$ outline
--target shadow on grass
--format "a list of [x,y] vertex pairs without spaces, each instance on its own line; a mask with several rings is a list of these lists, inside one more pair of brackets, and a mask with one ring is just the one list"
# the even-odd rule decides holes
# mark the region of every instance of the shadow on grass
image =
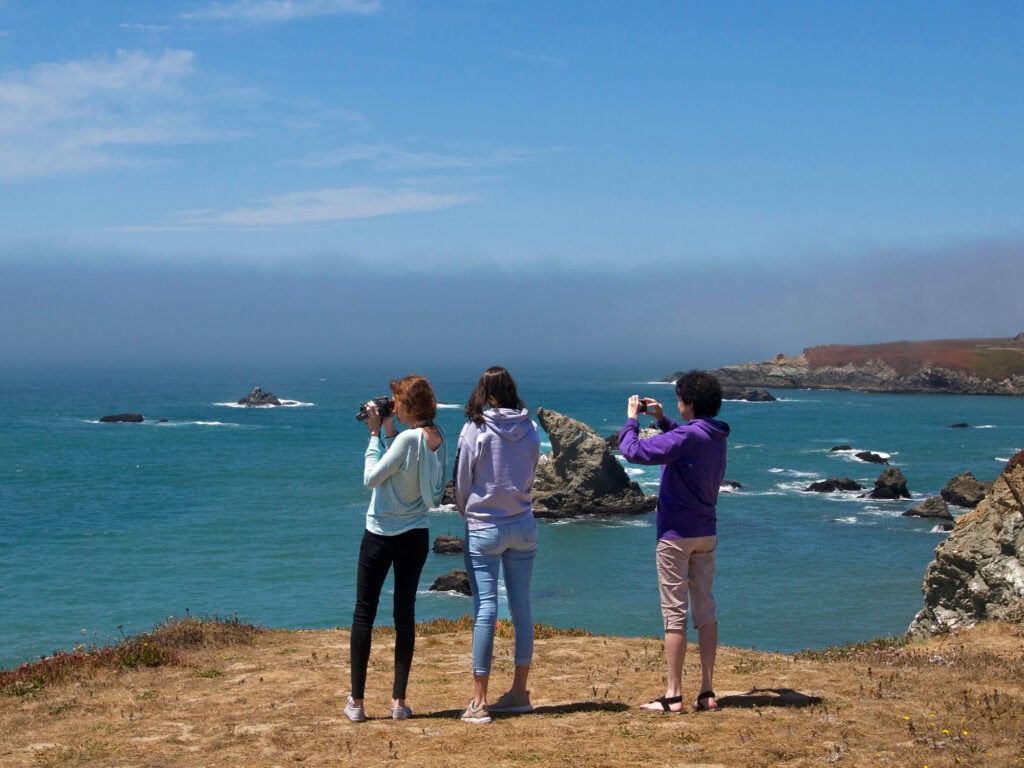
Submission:
[[755,689],[746,693],[723,696],[717,699],[720,707],[727,708],[779,707],[802,708],[822,703],[822,698],[818,696],[810,696],[795,690],[786,688],[774,689]]
[[[575,702],[569,703],[535,707],[531,713],[492,712],[493,719],[499,719],[540,714],[565,714],[603,712],[610,712],[615,713],[627,711],[632,707],[620,702]],[[464,710],[459,709],[455,710],[443,710],[416,716],[418,718],[460,718]]]

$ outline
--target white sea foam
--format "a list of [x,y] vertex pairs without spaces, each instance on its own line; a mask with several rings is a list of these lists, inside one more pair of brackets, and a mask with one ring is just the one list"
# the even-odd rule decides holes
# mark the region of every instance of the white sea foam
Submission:
[[820,474],[816,473],[782,468],[772,468],[767,471],[774,474],[783,474],[789,477],[800,478],[818,478]]
[[978,429],[992,429],[997,428],[997,425],[994,425],[987,424],[983,425],[979,425],[973,428]]
[[223,427],[240,427],[241,425],[237,423],[231,422],[211,421],[197,420],[195,421],[175,422],[171,421],[159,422],[154,423],[157,426],[167,428],[175,427],[198,426]]
[[859,524],[859,522],[856,516],[844,516],[846,517],[833,518],[831,522],[854,525]]
[[439,409],[460,409],[465,406],[457,404],[449,403],[443,403],[439,402],[436,407]]
[[280,406],[272,405],[259,405],[253,406],[242,404],[235,402],[215,402],[211,404],[220,407],[224,407],[244,409],[271,409],[279,407],[287,408],[298,407],[314,407],[316,403],[290,400],[282,400]]
[[634,476],[644,475],[645,473],[644,469],[639,467],[629,466],[624,467],[624,468],[627,475]]

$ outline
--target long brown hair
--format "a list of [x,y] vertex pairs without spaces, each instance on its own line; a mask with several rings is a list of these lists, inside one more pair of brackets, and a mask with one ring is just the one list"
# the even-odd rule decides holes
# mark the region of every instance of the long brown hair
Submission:
[[478,425],[483,425],[483,411],[493,405],[500,408],[507,408],[524,409],[526,405],[518,394],[515,382],[511,375],[505,368],[498,366],[489,368],[482,374],[465,407],[465,416]]

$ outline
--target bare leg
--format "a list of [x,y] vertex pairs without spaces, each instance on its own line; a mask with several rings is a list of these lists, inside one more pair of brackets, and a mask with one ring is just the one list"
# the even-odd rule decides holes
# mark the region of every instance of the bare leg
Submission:
[[665,634],[665,647],[667,667],[666,697],[673,697],[681,695],[681,687],[682,675],[686,652],[686,633],[678,630],[667,630]]
[[477,705],[481,707],[487,705],[487,696],[489,681],[489,675],[482,675],[474,674],[474,699]]
[[527,694],[528,681],[528,677],[530,669],[530,664],[525,665],[516,665],[515,669],[513,682],[511,687],[511,691],[514,695],[521,696]]
[[681,699],[681,690],[682,674],[686,651],[686,632],[679,630],[665,630],[665,648],[667,667],[665,702],[664,707],[661,701],[655,701],[641,706],[642,710],[662,712],[666,705],[672,712],[679,712],[684,709]]
[[[718,641],[718,629],[717,622],[711,622],[698,627],[698,640],[702,679],[700,692],[713,691],[713,679]],[[717,707],[717,703],[713,697],[704,700],[706,705],[711,708]]]

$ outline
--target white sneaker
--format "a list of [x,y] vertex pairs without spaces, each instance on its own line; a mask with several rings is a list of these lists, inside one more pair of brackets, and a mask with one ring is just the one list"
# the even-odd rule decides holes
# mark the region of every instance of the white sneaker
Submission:
[[473,698],[460,718],[464,722],[474,724],[484,724],[491,723],[492,719],[489,714],[487,705],[481,706]]
[[344,713],[349,720],[353,722],[364,722],[366,718],[364,706],[356,706],[353,702],[353,698],[349,696],[346,705],[344,709]]
[[410,707],[406,706],[399,706],[395,707],[391,707],[391,715],[394,720],[404,720],[410,718],[412,715],[412,711]]

